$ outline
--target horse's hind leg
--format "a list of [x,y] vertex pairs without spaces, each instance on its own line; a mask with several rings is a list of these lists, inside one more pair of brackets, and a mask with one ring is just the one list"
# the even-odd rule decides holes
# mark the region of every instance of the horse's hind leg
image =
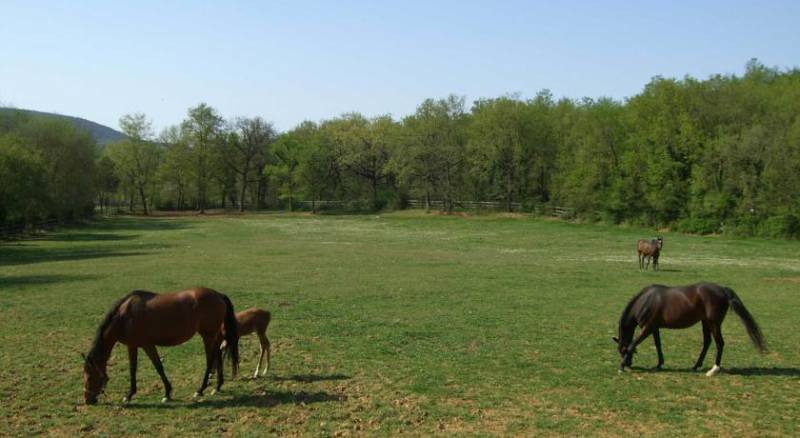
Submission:
[[716,374],[720,371],[721,367],[721,359],[724,347],[724,340],[721,333],[721,328],[720,324],[715,323],[711,322],[711,333],[714,339],[716,346],[717,351],[716,354],[715,364],[712,369],[707,372],[706,376],[712,376]]
[[165,395],[161,402],[166,402],[171,400],[171,396],[172,386],[167,377],[164,371],[163,366],[158,354],[156,347],[152,345],[141,347],[149,357],[161,379],[165,389]]
[[217,380],[216,387],[215,391],[217,392],[221,391],[221,387],[224,382],[223,363],[222,351],[220,348],[216,348],[216,358]]
[[664,359],[662,351],[660,336],[660,333],[658,329],[654,329],[653,334],[654,342],[656,347],[658,358],[658,362],[656,366],[657,369],[660,369],[664,363]]
[[702,367],[704,360],[711,342],[711,338],[709,326],[707,322],[703,320],[702,324],[703,338],[703,346],[699,356],[693,368],[695,371]]
[[216,335],[203,335],[203,339],[206,356],[206,368],[203,374],[203,378],[200,386],[193,396],[194,398],[202,396],[204,391],[208,387],[209,376],[213,369],[218,352],[213,350],[218,350],[218,343],[215,342],[216,338]]
[[[260,366],[262,369],[262,376],[266,375],[270,369],[271,363],[271,347],[270,342],[265,332],[258,331],[258,334],[260,342],[260,346],[261,350],[259,362],[256,371],[256,375],[253,377],[257,377],[259,368]],[[263,366],[263,361],[266,353],[266,367]]]

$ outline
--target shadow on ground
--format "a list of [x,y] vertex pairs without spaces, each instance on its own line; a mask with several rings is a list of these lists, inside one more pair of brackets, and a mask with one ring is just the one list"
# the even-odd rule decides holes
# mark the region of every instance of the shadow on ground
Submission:
[[[727,368],[723,366],[721,373],[724,374],[746,376],[771,376],[794,377],[800,377],[800,368],[776,367],[759,367]],[[632,370],[639,373],[677,373],[704,374],[711,368],[707,366],[696,371],[691,368],[670,368],[664,367],[660,369],[643,367],[637,366],[633,366]]]
[[91,275],[24,275],[20,276],[4,276],[0,277],[0,289],[13,287],[33,285],[39,285],[55,283],[89,280],[95,279],[98,277]]
[[114,257],[124,257],[149,254],[150,250],[163,249],[166,245],[131,245],[108,247],[80,247],[58,248],[42,248],[41,246],[22,243],[18,243],[10,245],[0,245],[0,266],[6,266],[21,265],[57,261],[68,261]]
[[225,392],[211,396],[206,396],[197,400],[181,401],[176,401],[165,403],[142,403],[135,400],[127,407],[133,409],[172,409],[176,407],[195,409],[199,408],[203,409],[231,407],[262,407],[267,408],[287,404],[304,405],[327,402],[341,402],[346,400],[346,396],[338,394],[331,394],[323,391],[313,392],[300,391],[296,392],[290,391],[265,391],[257,394],[239,395],[228,397]]
[[350,376],[345,375],[341,374],[325,375],[312,375],[309,374],[305,375],[294,375],[285,377],[277,376],[273,376],[271,380],[278,381],[291,381],[307,383],[311,383],[319,381],[344,380],[350,379]]
[[166,231],[190,228],[192,225],[190,220],[180,219],[168,219],[148,217],[113,217],[115,218],[99,219],[84,226],[99,231]]
[[723,372],[731,375],[754,376],[773,376],[796,377],[800,377],[800,368],[776,367],[746,367],[742,368],[723,368]]

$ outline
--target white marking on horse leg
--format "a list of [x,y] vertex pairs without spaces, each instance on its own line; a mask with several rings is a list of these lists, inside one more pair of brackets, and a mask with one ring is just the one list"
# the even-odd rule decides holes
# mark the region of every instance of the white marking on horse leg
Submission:
[[171,400],[167,397],[163,397],[161,401],[161,403],[166,403]]
[[710,377],[715,375],[719,373],[721,369],[722,368],[715,364],[706,374],[706,376]]

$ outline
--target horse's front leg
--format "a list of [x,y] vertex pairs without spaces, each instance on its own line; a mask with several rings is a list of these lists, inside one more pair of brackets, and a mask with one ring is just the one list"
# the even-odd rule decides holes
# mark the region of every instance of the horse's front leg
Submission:
[[130,373],[130,387],[127,396],[123,398],[123,403],[129,403],[134,395],[137,391],[136,376],[138,361],[138,348],[133,346],[128,346],[129,363]]
[[649,325],[645,325],[642,329],[639,335],[634,342],[630,345],[626,354],[623,358],[622,362],[620,366],[620,372],[624,371],[624,367],[626,366],[630,367],[632,364],[633,355],[637,346],[648,336],[652,333],[653,327]]

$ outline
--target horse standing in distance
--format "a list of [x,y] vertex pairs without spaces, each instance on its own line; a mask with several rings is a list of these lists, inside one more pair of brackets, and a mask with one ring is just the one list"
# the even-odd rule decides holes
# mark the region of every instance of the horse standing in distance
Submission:
[[[258,377],[259,371],[263,364],[264,359],[266,354],[266,366],[262,372],[262,376],[266,375],[270,368],[271,362],[271,347],[270,342],[266,335],[266,331],[271,320],[271,312],[256,308],[251,308],[236,314],[236,318],[238,325],[238,337],[244,336],[254,332],[257,333],[260,343],[260,356],[253,378]],[[227,341],[223,341],[220,348],[223,350],[223,356],[227,354]]]
[[[625,365],[630,367],[636,347],[648,336],[652,333],[658,356],[658,362],[656,368],[660,368],[664,362],[661,346],[659,328],[679,329],[690,327],[698,322],[702,322],[703,338],[703,347],[693,369],[697,370],[701,367],[713,336],[716,346],[716,358],[714,366],[707,372],[707,376],[712,376],[720,371],[720,366],[724,344],[721,327],[729,306],[740,317],[753,343],[761,353],[766,351],[765,340],[759,327],[740,299],[732,289],[712,283],[699,283],[694,285],[671,287],[660,285],[652,285],[644,288],[628,302],[620,318],[618,326],[618,337],[612,338],[617,344],[622,360],[619,371],[623,373]],[[639,336],[633,341],[634,332],[637,325],[641,328]]]
[[227,296],[211,289],[199,287],[174,293],[160,294],[144,291],[133,291],[116,302],[107,313],[98,328],[90,351],[84,358],[84,396],[86,404],[96,404],[109,379],[106,370],[111,351],[118,342],[127,346],[130,365],[130,389],[123,402],[128,403],[136,392],[136,379],[138,348],[143,349],[152,362],[164,385],[165,395],[161,402],[170,401],[172,388],[164,370],[155,346],[174,346],[186,342],[198,332],[203,339],[206,357],[206,369],[200,386],[194,396],[201,396],[208,385],[209,373],[216,366],[218,376],[215,390],[219,391],[223,382],[222,356],[219,348],[222,341],[222,328],[226,328],[225,339],[230,349],[233,374],[235,376],[239,361],[237,325],[233,305]]
[[[655,239],[649,241],[644,239],[638,240],[637,247],[638,260],[640,269],[647,270],[650,264],[650,260],[652,259],[654,270],[658,270],[658,261],[662,247],[663,249],[663,238],[660,236]],[[645,266],[645,259],[647,259],[647,263]]]

